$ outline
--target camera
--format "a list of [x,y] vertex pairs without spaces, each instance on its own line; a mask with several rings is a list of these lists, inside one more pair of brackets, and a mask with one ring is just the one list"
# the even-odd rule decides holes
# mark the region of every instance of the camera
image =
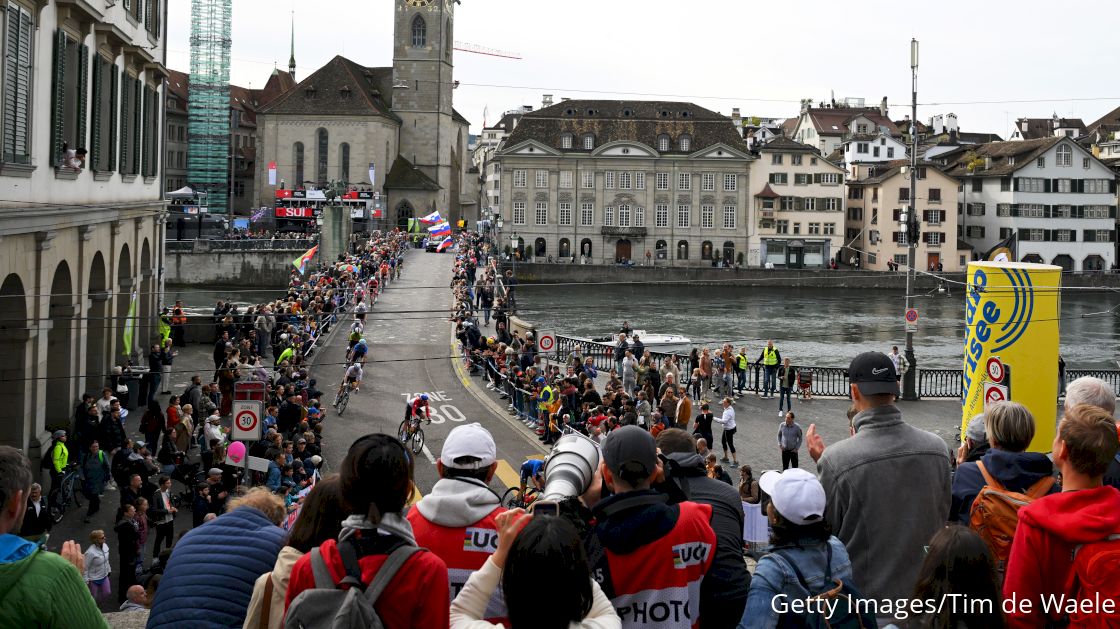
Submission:
[[546,460],[544,468],[545,485],[540,498],[535,501],[532,508],[533,514],[546,515],[559,515],[560,503],[567,499],[579,496],[588,490],[601,460],[601,455],[598,444],[587,437],[576,433],[561,436]]

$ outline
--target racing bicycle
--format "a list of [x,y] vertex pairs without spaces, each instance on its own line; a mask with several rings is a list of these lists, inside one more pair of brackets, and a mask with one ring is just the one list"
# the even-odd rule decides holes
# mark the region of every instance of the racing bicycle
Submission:
[[405,447],[409,449],[415,454],[420,454],[424,446],[425,436],[423,430],[420,426],[421,418],[418,416],[413,416],[402,421],[398,429],[398,438]]
[[343,414],[347,407],[354,384],[348,383],[344,385],[342,392],[336,394],[336,397],[333,404],[336,408],[339,416]]
[[500,505],[509,509],[518,508],[528,508],[537,498],[540,492],[535,486],[527,486],[525,492],[522,496],[519,487],[511,487],[506,490],[501,499]]

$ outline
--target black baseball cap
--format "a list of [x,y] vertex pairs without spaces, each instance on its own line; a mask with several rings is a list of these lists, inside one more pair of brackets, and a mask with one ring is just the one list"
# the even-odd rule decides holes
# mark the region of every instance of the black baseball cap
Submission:
[[850,382],[857,385],[861,393],[865,395],[892,394],[896,396],[900,395],[899,388],[894,365],[890,358],[881,352],[865,352],[855,357],[850,364],[848,372]]
[[647,478],[654,474],[658,463],[656,442],[651,434],[638,426],[629,425],[611,431],[602,445],[603,460],[613,474],[630,477],[639,476]]

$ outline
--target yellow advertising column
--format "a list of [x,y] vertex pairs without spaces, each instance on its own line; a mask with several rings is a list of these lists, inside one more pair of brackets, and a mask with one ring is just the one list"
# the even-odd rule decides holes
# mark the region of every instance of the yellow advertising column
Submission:
[[966,327],[962,392],[962,436],[969,420],[991,402],[1010,400],[1026,405],[1036,419],[1036,432],[1029,451],[1049,452],[1054,438],[1058,387],[1059,326],[1061,266],[1008,262],[973,262],[968,265],[965,313]]

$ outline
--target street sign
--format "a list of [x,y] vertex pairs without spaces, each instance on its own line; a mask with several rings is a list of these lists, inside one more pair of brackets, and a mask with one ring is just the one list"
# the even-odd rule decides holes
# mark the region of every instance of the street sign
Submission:
[[910,308],[905,311],[906,331],[908,333],[912,333],[916,332],[919,315],[917,310],[913,308]]
[[542,354],[552,354],[556,349],[556,336],[555,332],[549,331],[538,331],[538,348]]
[[261,440],[262,410],[263,402],[256,400],[234,400],[232,404],[233,425],[231,438],[236,441],[257,441]]

